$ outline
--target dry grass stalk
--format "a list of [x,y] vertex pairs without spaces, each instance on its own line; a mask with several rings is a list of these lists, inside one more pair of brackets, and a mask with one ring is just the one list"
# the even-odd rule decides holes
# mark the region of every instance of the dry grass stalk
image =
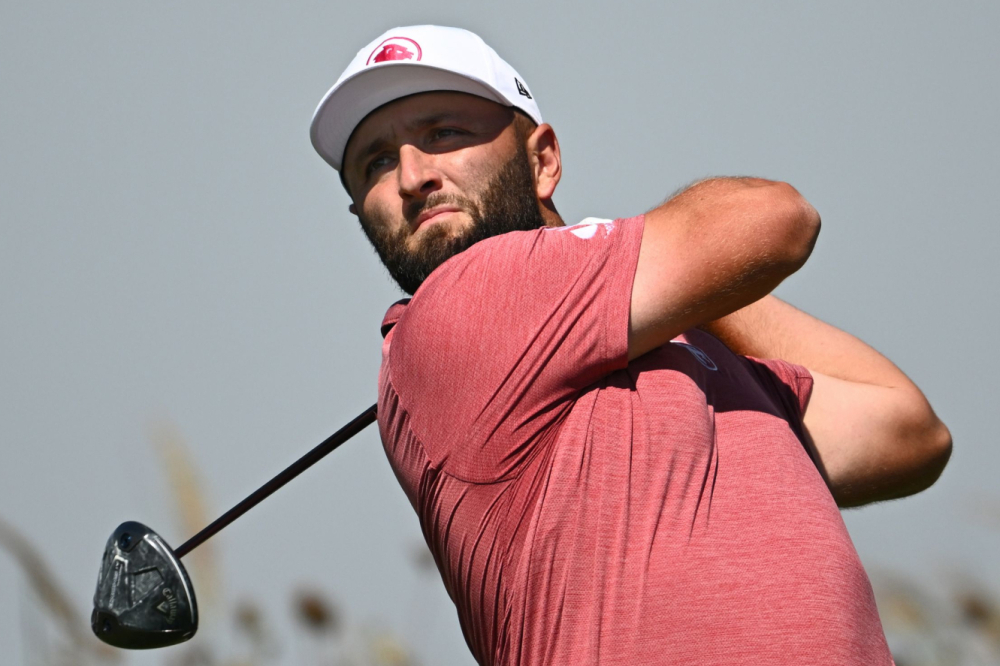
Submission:
[[[150,427],[150,437],[163,463],[179,517],[181,530],[187,537],[193,535],[209,523],[207,504],[193,459],[177,427],[170,422],[161,421]],[[201,545],[185,558],[186,568],[195,580],[200,610],[210,612],[219,599],[219,577],[212,543],[208,542]]]
[[119,655],[83,631],[85,624],[69,601],[69,596],[64,592],[39,551],[19,531],[0,517],[0,546],[10,553],[26,575],[30,586],[42,602],[43,606],[55,620],[58,626],[63,630],[75,649],[97,656],[101,661],[112,662],[118,660]]
[[340,613],[336,606],[329,602],[316,592],[309,590],[301,590],[293,596],[293,605],[296,617],[303,626],[314,632],[334,634],[338,633],[341,627]]
[[259,606],[250,600],[243,600],[236,605],[234,612],[235,625],[240,637],[249,641],[249,656],[245,659],[229,662],[227,666],[254,666],[261,664],[273,662],[278,654],[277,646],[268,627],[267,622]]
[[991,645],[1000,658],[1000,601],[990,597],[986,588],[967,581],[957,589],[954,595],[954,599],[959,611],[962,624],[978,634]]
[[370,646],[370,650],[375,663],[385,666],[412,666],[414,663],[411,658],[408,651],[395,637],[388,633],[379,633],[373,637]]

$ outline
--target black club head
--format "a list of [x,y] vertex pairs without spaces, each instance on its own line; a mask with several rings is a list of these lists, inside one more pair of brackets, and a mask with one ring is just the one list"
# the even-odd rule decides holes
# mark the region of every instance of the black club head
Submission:
[[91,622],[95,635],[106,643],[120,648],[137,649],[157,648],[184,642],[195,634],[198,622],[196,598],[190,580],[183,566],[172,550],[160,536],[141,523],[130,521],[120,525],[108,539],[100,570]]

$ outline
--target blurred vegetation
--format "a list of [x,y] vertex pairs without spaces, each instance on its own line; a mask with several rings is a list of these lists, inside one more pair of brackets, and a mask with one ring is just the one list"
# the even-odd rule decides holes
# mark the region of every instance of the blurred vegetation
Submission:
[[950,581],[940,581],[933,592],[926,586],[896,574],[875,571],[871,577],[885,634],[898,666],[959,666],[1000,665],[1000,602],[989,587],[965,574],[950,575]]
[[[268,617],[260,604],[248,599],[231,602],[222,594],[216,559],[210,542],[196,549],[184,562],[198,595],[200,618],[199,640],[161,651],[160,663],[166,666],[264,666],[288,660],[306,666],[417,666],[416,654],[389,630],[353,621],[349,612],[313,586],[290,591],[285,611],[293,629],[291,635],[273,635],[274,617]],[[963,573],[953,574],[934,588],[894,573],[875,570],[870,573],[887,639],[898,666],[1000,666],[1000,601],[991,588]],[[89,618],[74,607],[37,547],[0,517],[0,545],[20,566],[31,594],[22,595],[20,614],[24,666],[98,666],[128,663],[129,653],[106,646],[90,634]],[[193,461],[175,428],[162,423],[154,428],[150,434],[167,474],[182,532],[192,534],[209,522],[206,504]],[[415,544],[411,559],[417,573],[434,572],[434,562],[424,544]],[[17,657],[4,650],[4,664]]]
[[[264,612],[264,605],[250,599],[231,601],[224,596],[213,543],[209,540],[183,560],[198,597],[199,631],[191,642],[158,651],[157,661],[165,666],[266,666],[280,662],[317,666],[417,666],[414,652],[385,627],[356,621],[326,593],[312,586],[289,592],[286,602],[275,611],[275,604],[267,603],[270,614]],[[21,663],[25,666],[84,666],[127,665],[132,653],[105,645],[90,633],[89,608],[85,615],[69,601],[69,597],[45,561],[42,551],[0,517],[0,548],[11,555],[24,574],[28,589],[20,601],[22,655],[0,650],[0,663]],[[209,522],[210,515],[195,464],[176,428],[168,423],[156,423],[150,430],[150,437],[167,478],[181,533],[193,534]],[[292,632],[279,636],[272,631],[275,626],[287,627],[290,621]],[[414,565],[420,570],[423,562],[415,561]],[[99,556],[95,553],[95,573]]]

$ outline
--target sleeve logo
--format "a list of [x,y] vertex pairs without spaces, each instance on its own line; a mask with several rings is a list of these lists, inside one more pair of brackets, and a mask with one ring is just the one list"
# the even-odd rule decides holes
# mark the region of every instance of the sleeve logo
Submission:
[[547,230],[558,231],[567,231],[577,237],[583,239],[592,239],[597,233],[599,228],[603,227],[605,238],[613,231],[615,226],[614,221],[600,218],[589,217],[582,220],[575,225],[559,227],[546,227]]
[[713,371],[717,371],[718,367],[712,359],[702,350],[696,346],[681,342],[676,341],[672,341],[672,344],[685,348],[688,351],[697,359],[699,363],[708,369]]

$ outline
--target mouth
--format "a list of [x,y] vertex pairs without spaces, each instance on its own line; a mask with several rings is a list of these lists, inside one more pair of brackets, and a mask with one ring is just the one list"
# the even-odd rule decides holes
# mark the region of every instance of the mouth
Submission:
[[461,212],[461,208],[449,205],[435,207],[422,211],[415,219],[411,226],[414,232],[421,227],[443,221],[447,215],[454,213]]

